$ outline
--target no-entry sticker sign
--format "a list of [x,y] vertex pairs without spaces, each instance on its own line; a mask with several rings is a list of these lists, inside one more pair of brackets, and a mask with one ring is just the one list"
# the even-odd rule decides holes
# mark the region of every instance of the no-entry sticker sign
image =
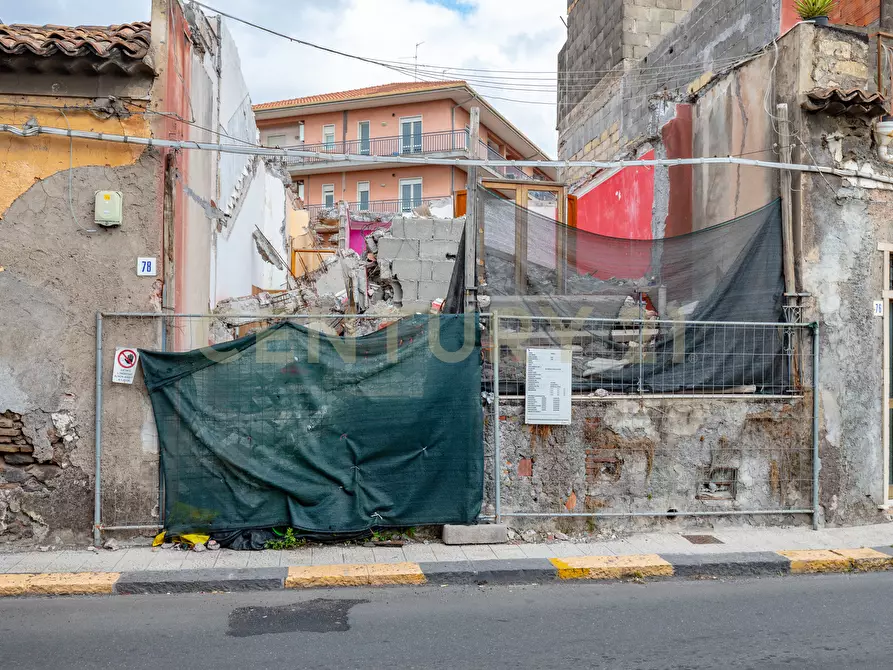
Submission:
[[134,379],[139,358],[138,352],[135,348],[121,347],[116,348],[112,381],[117,383],[132,384]]

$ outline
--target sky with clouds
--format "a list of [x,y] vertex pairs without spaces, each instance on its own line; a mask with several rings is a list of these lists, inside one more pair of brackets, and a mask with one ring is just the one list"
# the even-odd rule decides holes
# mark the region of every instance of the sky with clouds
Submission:
[[[206,0],[220,10],[295,37],[350,53],[381,60],[402,61],[411,67],[418,42],[418,63],[439,68],[467,68],[550,73],[554,77],[558,53],[567,34],[561,19],[566,13],[566,0]],[[412,79],[389,69],[323,53],[230,21],[226,22],[238,45],[243,71],[255,103]],[[0,19],[6,23],[60,24],[64,25],[120,23],[150,18],[150,0],[27,0],[0,0]],[[533,92],[508,81],[515,90],[474,85],[481,94],[551,156],[555,156],[557,139],[554,79],[538,81]],[[506,74],[502,77],[549,76]],[[463,78],[446,71],[445,78]]]

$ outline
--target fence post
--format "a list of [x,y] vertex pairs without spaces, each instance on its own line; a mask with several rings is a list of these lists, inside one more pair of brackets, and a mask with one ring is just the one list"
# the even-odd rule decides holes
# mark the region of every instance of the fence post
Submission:
[[644,385],[643,381],[644,373],[644,327],[645,323],[644,316],[644,299],[643,295],[640,291],[638,295],[639,309],[639,364],[638,387],[638,394],[644,395]]
[[[478,230],[483,226],[482,215],[478,212],[477,193],[478,184],[477,177],[477,167],[468,165],[467,176],[466,218],[464,232],[465,245],[464,254],[465,271],[464,284],[464,312],[470,312],[477,311],[477,264],[479,260],[483,261],[483,250],[478,248]],[[470,112],[469,128],[470,134],[469,142],[475,149],[479,140],[480,126],[480,107],[471,107]]]
[[819,477],[821,465],[819,449],[819,325],[817,321],[812,324],[813,336],[813,399],[812,415],[813,465],[813,529],[818,531],[819,525]]
[[499,366],[500,351],[499,338],[499,317],[498,312],[494,311],[491,318],[492,334],[491,338],[493,354],[492,366],[494,385],[494,397],[493,401],[494,415],[494,485],[495,507],[495,524],[501,523],[501,462],[500,389]]
[[93,537],[95,547],[101,546],[101,449],[102,411],[103,382],[102,341],[103,317],[102,312],[97,312],[96,314],[95,381],[95,477]]

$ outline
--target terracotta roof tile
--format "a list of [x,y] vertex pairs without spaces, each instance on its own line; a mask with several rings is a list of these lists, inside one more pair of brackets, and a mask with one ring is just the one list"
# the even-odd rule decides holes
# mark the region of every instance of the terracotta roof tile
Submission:
[[305,97],[262,103],[253,106],[253,109],[258,111],[331,102],[339,102],[416,92],[421,92],[446,88],[454,88],[465,86],[467,82],[460,80],[451,80],[447,81],[401,82]]
[[886,115],[886,100],[881,94],[874,92],[868,92],[861,89],[817,88],[807,93],[806,98],[801,105],[803,109],[812,112],[822,112],[829,115],[836,116],[842,115],[875,117]]
[[103,59],[118,58],[140,61],[146,57],[151,43],[150,23],[146,22],[135,22],[109,26],[66,26],[48,25],[42,26],[19,24],[6,25],[0,24],[0,54],[15,55],[33,55],[47,57],[61,55],[73,58],[91,56]]

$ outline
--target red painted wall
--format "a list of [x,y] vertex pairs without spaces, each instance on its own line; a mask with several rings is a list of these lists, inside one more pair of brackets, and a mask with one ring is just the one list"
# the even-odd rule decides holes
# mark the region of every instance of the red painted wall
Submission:
[[[584,194],[578,196],[577,225],[579,229],[605,236],[640,240],[652,238],[652,210],[654,198],[654,167],[639,166],[622,169]],[[646,160],[654,158],[654,152],[651,151],[640,157]]]
[[[670,190],[667,217],[665,223],[664,237],[675,237],[692,231],[693,203],[693,165],[681,165],[668,168]],[[677,104],[674,118],[664,125],[661,131],[668,158],[693,158],[692,106],[687,104]]]
[[[571,258],[574,258],[577,271],[582,274],[590,274],[601,279],[620,278],[636,279],[642,277],[651,264],[651,245],[643,242],[652,239],[652,213],[654,197],[654,167],[642,166],[622,169],[577,198],[577,229],[595,235],[577,234],[571,236]],[[654,158],[655,152],[651,151],[640,157],[646,160]]]

